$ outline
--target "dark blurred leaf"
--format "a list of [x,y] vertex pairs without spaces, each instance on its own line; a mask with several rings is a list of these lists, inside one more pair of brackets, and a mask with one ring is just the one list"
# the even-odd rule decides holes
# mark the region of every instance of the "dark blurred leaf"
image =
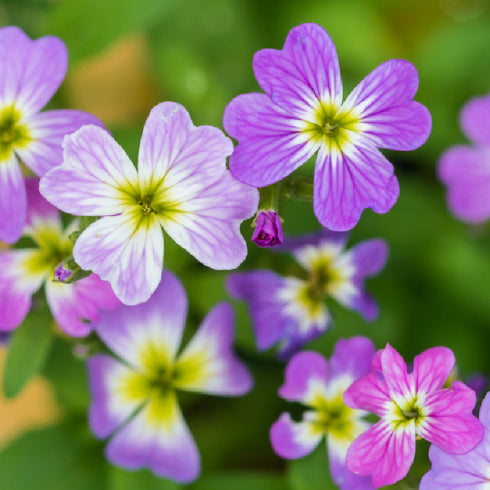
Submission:
[[276,490],[287,490],[287,484],[284,478],[280,475],[267,474],[239,473],[236,472],[232,474],[220,474],[205,476],[189,487],[192,490]]
[[51,345],[53,337],[51,329],[52,318],[46,303],[39,303],[37,307],[32,309],[23,322],[15,331],[11,337],[5,368],[3,383],[3,389],[5,396],[9,398],[16,396],[30,378],[40,371],[45,361]]
[[108,480],[108,485],[107,490],[178,490],[184,487],[171,481],[157,477],[147,470],[132,472],[119,468],[111,467],[109,471]]

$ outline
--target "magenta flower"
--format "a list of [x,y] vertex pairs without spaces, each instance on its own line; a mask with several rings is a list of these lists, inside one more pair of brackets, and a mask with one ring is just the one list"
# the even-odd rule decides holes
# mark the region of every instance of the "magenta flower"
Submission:
[[183,350],[179,352],[187,311],[187,300],[181,282],[169,272],[164,272],[164,280],[148,302],[134,307],[121,305],[117,310],[103,313],[95,330],[117,357],[101,354],[91,357],[88,362],[89,377],[92,400],[89,415],[90,427],[98,438],[113,436],[106,448],[106,455],[111,463],[129,469],[148,468],[159,476],[185,483],[194,480],[200,472],[200,460],[198,450],[178,405],[176,390],[180,390],[227,396],[243,395],[251,389],[252,379],[244,364],[232,353],[233,319],[231,307],[225,303],[218,304],[207,316],[196,333]]
[[305,278],[291,277],[283,277],[271,271],[265,270],[231,273],[228,278],[227,285],[229,295],[247,301],[252,319],[257,346],[262,351],[280,341],[279,353],[282,358],[287,358],[309,341],[321,335],[331,325],[331,317],[324,301],[329,297],[335,298],[339,303],[360,313],[368,321],[376,319],[378,311],[377,304],[364,290],[364,278],[380,273],[385,264],[388,253],[388,246],[383,240],[375,239],[359,243],[349,250],[345,250],[347,234],[325,231],[316,234],[287,240],[282,248],[290,251],[305,271]]
[[82,216],[103,216],[80,234],[73,251],[74,259],[83,269],[94,271],[103,279],[110,282],[116,295],[123,303],[132,305],[146,301],[160,283],[163,266],[163,240],[162,227],[168,235],[205,265],[217,269],[234,269],[246,258],[246,244],[240,233],[240,222],[254,215],[258,205],[258,191],[235,180],[226,168],[226,158],[233,150],[232,142],[219,129],[209,126],[195,127],[185,109],[180,104],[165,102],[153,108],[146,122],[140,146],[138,170],[123,150],[105,130],[94,126],[86,126],[63,140],[64,160],[62,165],[49,172],[41,181],[40,190],[47,199],[65,212]]
[[449,149],[441,156],[438,167],[439,178],[447,187],[447,199],[448,205],[453,214],[465,221],[475,223],[482,222],[490,218],[490,93],[489,95],[475,98],[469,101],[465,106],[461,114],[461,125],[466,135],[472,142],[474,146],[462,145],[454,146]]
[[342,339],[337,342],[333,355],[328,363],[323,356],[314,352],[299,352],[289,362],[286,368],[284,385],[279,389],[279,395],[286,400],[302,403],[308,407],[301,422],[294,422],[288,413],[283,413],[271,428],[270,435],[272,445],[276,453],[287,460],[300,458],[312,452],[324,436],[327,436],[328,457],[331,474],[334,481],[342,490],[365,490],[373,488],[370,478],[362,477],[350,473],[345,466],[347,449],[354,439],[369,428],[370,424],[362,419],[366,412],[352,409],[344,404],[342,398],[343,393],[353,381],[369,372],[374,353],[374,346],[369,339],[362,337],[356,337],[349,339]]
[[277,212],[273,210],[266,211],[260,211],[257,216],[257,222],[251,239],[260,247],[269,247],[283,243],[283,233],[281,219]]
[[373,370],[353,383],[344,393],[344,403],[352,408],[363,409],[378,415],[381,420],[354,441],[347,452],[347,468],[354,473],[361,475],[372,475],[373,484],[378,487],[395,483],[406,476],[414,460],[416,435],[421,437],[452,454],[463,454],[474,448],[481,440],[483,433],[482,425],[472,413],[476,400],[475,392],[460,382],[454,382],[449,389],[443,387],[454,366],[455,360],[452,351],[444,347],[431,348],[415,357],[413,371],[407,374],[407,366],[398,352],[388,344],[386,348],[377,352],[372,365]]
[[41,196],[38,189],[39,183],[38,179],[26,179],[25,183],[27,192],[27,223],[23,235],[33,240],[35,246],[29,248],[0,250],[0,330],[12,330],[21,324],[31,307],[31,298],[44,282],[47,302],[57,323],[67,334],[77,337],[84,336],[93,330],[93,322],[98,320],[100,309],[114,309],[119,303],[109,284],[94,274],[74,284],[63,284],[53,281],[54,271],[59,262],[71,255],[73,245],[67,237],[74,229],[73,225],[63,232],[59,212]]
[[490,395],[487,394],[481,405],[480,412],[480,421],[483,425],[484,429],[484,433],[483,438],[477,447],[466,453],[461,455],[450,454],[439,447],[432,445],[429,451],[429,456],[432,463],[432,467],[430,471],[424,475],[421,481],[420,490],[462,490],[467,489],[482,490],[489,487],[490,477]]
[[21,236],[26,218],[26,192],[19,160],[26,164],[36,175],[42,176],[49,170],[62,162],[62,153],[61,144],[64,136],[76,130],[84,124],[101,124],[94,116],[80,111],[70,110],[55,110],[40,112],[56,91],[64,78],[67,70],[67,52],[64,43],[56,37],[48,36],[32,42],[19,28],[11,26],[0,28],[0,240],[10,243],[16,242]]
[[227,132],[240,142],[230,159],[230,171],[243,182],[260,188],[282,180],[318,152],[315,171],[313,204],[315,214],[322,225],[332,230],[340,231],[352,229],[358,221],[363,210],[369,207],[378,213],[386,213],[398,199],[399,187],[392,165],[378,149],[411,150],[418,148],[426,141],[431,129],[431,116],[424,106],[412,100],[418,88],[418,76],[413,64],[403,60],[391,60],[382,64],[363,80],[342,104],[342,84],[335,46],[323,28],[315,24],[303,24],[292,29],[288,35],[283,50],[264,49],[255,54],[253,64],[256,79],[265,92],[240,95],[231,101],[225,109],[223,124]]

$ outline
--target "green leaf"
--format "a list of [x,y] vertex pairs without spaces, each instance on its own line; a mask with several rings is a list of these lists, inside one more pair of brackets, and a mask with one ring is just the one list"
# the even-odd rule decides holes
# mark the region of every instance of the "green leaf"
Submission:
[[287,484],[283,476],[276,474],[265,474],[242,473],[235,472],[227,474],[227,473],[211,475],[202,477],[195,484],[190,486],[191,490],[251,490],[287,490]]
[[107,490],[132,490],[136,489],[153,490],[178,490],[184,487],[171,481],[157,477],[147,470],[143,470],[135,472],[130,472],[120,468],[111,467],[109,473],[109,480]]
[[6,397],[10,398],[16,396],[31,377],[40,371],[46,359],[52,343],[53,337],[51,329],[52,318],[46,303],[40,303],[37,308],[32,309],[23,322],[15,331],[9,346],[6,362],[3,383],[3,390]]

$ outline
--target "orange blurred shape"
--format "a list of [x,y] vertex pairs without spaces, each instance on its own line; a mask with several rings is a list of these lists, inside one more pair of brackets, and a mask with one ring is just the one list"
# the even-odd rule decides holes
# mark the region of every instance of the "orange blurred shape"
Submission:
[[70,107],[87,111],[97,116],[107,125],[114,125],[119,126],[136,121],[145,120],[151,108],[159,102],[156,87],[151,79],[151,64],[146,39],[143,35],[131,35],[114,44],[96,56],[80,63],[70,70],[64,85]]
[[[59,419],[61,411],[59,406],[56,401],[52,390],[48,382],[44,379],[38,376],[33,378],[15,398],[11,399],[6,399],[0,391],[0,449],[5,446],[18,435],[29,430],[42,427],[53,423]],[[3,373],[7,351],[7,347],[0,347],[0,380],[3,379]]]

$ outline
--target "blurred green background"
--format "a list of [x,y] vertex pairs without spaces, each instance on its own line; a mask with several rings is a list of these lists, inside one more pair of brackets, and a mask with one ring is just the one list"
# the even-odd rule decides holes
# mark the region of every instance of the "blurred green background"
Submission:
[[[100,117],[135,161],[143,124],[152,106],[165,99],[184,103],[196,124],[220,125],[225,105],[237,94],[259,90],[252,71],[253,52],[265,47],[281,48],[289,29],[303,22],[317,22],[328,31],[337,47],[346,94],[377,65],[390,58],[410,59],[419,70],[420,86],[416,99],[426,105],[433,115],[433,131],[426,145],[413,153],[388,153],[400,181],[401,193],[396,206],[385,216],[366,211],[351,235],[351,243],[373,237],[383,237],[390,243],[390,258],[385,271],[367,283],[380,305],[380,318],[368,325],[356,314],[329,302],[335,321],[334,329],[307,347],[330,355],[337,338],[355,335],[368,335],[380,348],[390,341],[408,360],[427,347],[444,344],[454,350],[462,377],[477,371],[490,374],[488,346],[490,327],[490,226],[469,226],[454,219],[445,206],[445,191],[434,174],[439,154],[448,146],[465,141],[458,124],[459,111],[467,99],[490,91],[490,6],[487,0],[227,0],[0,0],[0,25],[18,25],[34,38],[50,34],[59,35],[67,45],[71,59],[67,79],[49,107],[68,107],[90,111]],[[83,490],[182,489],[145,471],[133,473],[109,466],[103,456],[104,443],[96,441],[87,428],[86,413],[89,400],[83,361],[73,356],[74,341],[58,338],[52,344],[40,377],[31,381],[16,399],[0,399],[0,490]],[[324,444],[306,459],[286,464],[271,451],[267,431],[283,410],[298,410],[276,397],[282,379],[283,365],[276,361],[273,353],[257,354],[244,304],[235,303],[237,314],[237,349],[255,374],[255,390],[244,398],[181,397],[184,414],[202,452],[202,477],[188,488],[195,490],[317,490],[331,488]],[[167,239],[164,266],[180,275],[190,297],[189,332],[195,329],[211,306],[227,298],[223,283],[227,273],[208,270]],[[282,202],[285,233],[294,234],[320,229],[309,203]],[[251,242],[249,256],[240,269],[271,268],[285,274],[293,264],[291,257],[258,248]],[[396,488],[417,488],[420,475],[427,470],[426,445],[419,443],[417,462],[407,480]],[[241,229],[249,239],[252,229],[246,222]],[[311,176],[313,165],[308,164],[300,171]]]

